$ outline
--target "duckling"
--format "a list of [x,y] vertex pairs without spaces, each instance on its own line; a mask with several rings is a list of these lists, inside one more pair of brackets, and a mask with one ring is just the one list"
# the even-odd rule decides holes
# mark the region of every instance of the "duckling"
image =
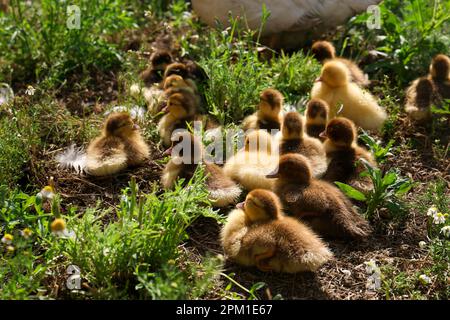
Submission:
[[423,77],[413,81],[406,91],[406,99],[405,110],[409,117],[415,121],[421,122],[429,120],[431,117],[431,110],[430,108],[432,104],[436,99],[436,94],[434,86],[433,81],[427,77]]
[[327,169],[327,164],[325,150],[322,144],[318,139],[309,137],[304,133],[303,120],[298,112],[292,111],[285,114],[282,127],[282,137],[280,142],[279,153],[281,155],[292,153],[298,153],[303,155],[308,159],[312,169],[313,175],[317,177],[321,176]]
[[159,83],[163,80],[163,76],[166,69],[168,65],[172,63],[173,59],[169,51],[160,49],[152,53],[149,60],[149,67],[141,73],[140,77],[144,82],[147,87],[149,87],[155,83]]
[[272,192],[266,190],[258,189],[250,192],[247,196],[245,202],[238,205],[229,215],[226,223],[221,231],[221,243],[228,258],[240,264],[247,266],[256,266],[263,271],[271,271],[293,273],[305,271],[315,271],[322,265],[333,257],[332,253],[317,235],[308,227],[296,219],[283,215],[278,197]]
[[139,126],[133,123],[132,119],[128,113],[111,113],[108,117],[105,123],[102,134],[91,142],[87,148],[86,157],[86,172],[91,175],[98,176],[112,175],[129,166],[135,166],[140,165],[149,157],[149,147],[145,142],[139,131]]
[[376,131],[380,129],[387,117],[386,113],[378,104],[375,98],[369,93],[363,90],[354,83],[349,82],[350,76],[348,69],[342,62],[332,60],[325,63],[322,69],[321,76],[314,85],[312,89],[311,96],[313,99],[318,98],[328,102],[330,109],[330,118],[336,117],[341,104],[343,104],[341,115],[354,121],[359,126],[363,128]]
[[442,99],[450,99],[450,58],[443,54],[437,54],[432,60],[430,67],[430,76],[434,83],[436,87],[438,92]]
[[[203,163],[206,176],[206,185],[212,200],[215,207],[224,207],[236,202],[241,192],[241,190],[236,183],[226,176],[221,168],[215,164],[203,161],[203,155],[204,151],[201,142],[189,132],[185,130],[175,133],[172,138],[173,146],[165,153],[171,153],[172,157],[165,167],[162,175],[161,182],[164,188],[168,189],[172,189],[177,179],[182,178],[186,183],[192,178],[199,163]],[[179,146],[179,153],[176,155],[174,151]]]
[[351,60],[340,57],[336,57],[335,48],[331,42],[325,41],[318,41],[313,44],[311,51],[314,57],[322,64],[328,60],[336,60],[342,62],[348,69],[350,73],[350,81],[355,83],[362,87],[368,86],[370,83],[363,71]]
[[188,67],[185,64],[176,62],[167,66],[167,67],[164,73],[164,82],[167,77],[168,77],[172,75],[177,75],[182,77],[185,81],[189,83],[189,86],[194,87],[197,91],[197,87],[193,76],[190,72]]
[[244,144],[244,148],[238,151],[235,155],[228,159],[224,166],[224,170],[225,174],[241,185],[247,190],[259,189],[271,189],[273,186],[273,182],[271,179],[267,179],[265,175],[272,171],[276,166],[278,159],[278,154],[275,146],[272,145],[272,137],[266,130],[254,130],[247,135]]
[[357,133],[355,125],[349,119],[339,117],[330,121],[322,135],[326,140],[324,144],[327,155],[329,161],[328,168],[322,179],[331,182],[337,181],[348,184],[361,191],[365,192],[373,189],[373,183],[369,177],[361,177],[360,174],[366,170],[364,165],[358,160],[363,159],[376,168],[377,165],[372,154],[363,148],[357,145]]
[[306,119],[306,133],[311,137],[319,139],[323,142],[325,140],[322,138],[320,138],[320,134],[325,130],[328,119],[329,108],[328,104],[324,101],[320,99],[313,99],[308,102],[306,109],[306,113],[305,111]]
[[242,125],[244,131],[251,129],[260,129],[271,130],[273,129],[280,130],[281,125],[282,117],[281,113],[283,104],[283,97],[281,93],[277,90],[273,89],[265,89],[260,95],[260,101],[258,105],[258,111],[251,115],[245,118]]
[[296,154],[288,154],[280,156],[278,170],[266,176],[269,178],[275,178],[274,191],[280,198],[286,210],[302,221],[307,222],[315,232],[317,232],[323,236],[338,237],[364,238],[368,236],[371,229],[367,221],[356,212],[351,203],[338,188],[327,182],[314,179],[311,174],[311,169],[307,159],[303,156]]
[[167,105],[163,111],[167,113],[161,118],[158,124],[158,131],[160,135],[162,142],[165,147],[169,147],[171,144],[171,137],[172,133],[175,129],[182,128],[186,128],[186,122],[193,121],[196,111],[195,105],[194,105],[192,100],[186,95],[180,92],[171,94],[168,98]]

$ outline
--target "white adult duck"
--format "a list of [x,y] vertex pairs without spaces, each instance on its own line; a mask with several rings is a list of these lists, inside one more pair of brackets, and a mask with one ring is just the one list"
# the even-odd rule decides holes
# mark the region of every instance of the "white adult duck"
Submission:
[[192,0],[193,9],[202,20],[211,26],[215,26],[217,20],[226,27],[229,26],[229,12],[234,17],[245,17],[249,27],[254,30],[258,30],[261,23],[263,2],[270,14],[262,33],[262,41],[273,48],[296,48],[306,40],[315,38],[327,31],[342,24],[351,17],[366,10],[371,5],[379,4],[382,0]]

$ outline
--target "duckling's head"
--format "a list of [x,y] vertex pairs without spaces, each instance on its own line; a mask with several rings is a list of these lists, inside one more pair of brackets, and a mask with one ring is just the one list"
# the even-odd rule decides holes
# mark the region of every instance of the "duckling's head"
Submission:
[[282,126],[282,135],[283,139],[287,140],[292,139],[301,139],[303,136],[303,121],[299,113],[294,111],[285,114]]
[[[203,151],[203,147],[201,141],[191,133],[186,130],[175,130],[171,138],[172,142],[172,146],[164,153],[169,153],[173,156],[175,156],[183,159],[183,163],[188,164],[198,164],[202,158]],[[176,154],[173,152],[176,147]]]
[[172,56],[171,56],[170,52],[169,52],[165,50],[156,50],[150,57],[150,61],[153,69],[156,70],[164,71],[169,64],[171,64],[172,60]]
[[295,184],[308,185],[311,181],[312,178],[311,169],[308,159],[303,156],[299,154],[285,154],[280,157],[278,166],[277,171],[265,176],[268,178],[277,178],[282,181],[286,181],[291,182]]
[[312,46],[312,47],[311,51],[314,57],[321,63],[328,59],[332,59],[335,58],[335,49],[332,43],[331,43],[327,41],[316,41]]
[[174,93],[169,96],[167,100],[167,104],[163,111],[168,113],[177,119],[182,119],[187,118],[192,115],[195,111],[194,112],[194,107],[190,105],[189,100],[181,93]]
[[320,137],[328,139],[331,142],[336,146],[341,147],[350,147],[357,137],[356,127],[352,121],[346,118],[339,117],[334,119],[333,119],[328,123],[325,131],[321,133]]
[[306,109],[306,123],[309,124],[326,125],[328,118],[329,108],[328,103],[321,99],[313,99],[308,102]]
[[189,74],[188,68],[187,68],[185,64],[181,63],[171,63],[173,64],[169,64],[166,69],[164,74],[164,78],[166,78],[172,75],[178,75],[185,79],[188,78]]
[[271,153],[272,148],[271,150],[272,144],[271,146],[272,139],[271,135],[265,130],[254,130],[247,134],[247,135],[245,139],[244,150],[247,152],[264,152]]
[[429,78],[425,77],[422,78],[421,77],[417,83],[416,90],[416,99],[419,100],[427,100],[431,99],[433,92],[434,88],[433,83]]
[[187,85],[185,81],[181,76],[174,74],[173,74],[164,79],[163,89],[166,90],[170,88],[179,88],[186,87]]
[[250,192],[247,196],[242,208],[244,211],[246,216],[251,222],[255,222],[271,220],[278,219],[281,215],[281,205],[279,200],[277,196],[272,192],[267,190],[259,189],[255,189]]
[[283,97],[281,93],[277,90],[273,89],[265,89],[260,95],[259,110],[263,116],[268,118],[277,119],[282,108],[283,102]]
[[450,68],[450,58],[447,56],[443,54],[437,54],[432,60],[432,62],[430,68],[430,73],[433,79],[440,81],[444,81],[448,79],[449,78]]
[[331,87],[340,87],[346,85],[349,81],[349,77],[350,77],[348,68],[341,62],[332,60],[325,63],[322,69],[321,75],[318,79],[318,81],[322,81]]
[[127,137],[133,134],[136,130],[140,129],[138,125],[134,123],[129,113],[123,112],[118,112],[114,113],[111,113],[106,120],[104,127],[104,134],[108,136],[115,135],[113,136]]

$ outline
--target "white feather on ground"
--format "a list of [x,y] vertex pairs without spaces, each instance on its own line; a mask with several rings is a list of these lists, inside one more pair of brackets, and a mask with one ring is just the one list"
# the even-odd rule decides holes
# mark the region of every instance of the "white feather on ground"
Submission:
[[56,160],[60,168],[74,170],[77,174],[81,174],[85,172],[86,168],[86,151],[81,147],[77,147],[74,143],[64,151],[56,156]]

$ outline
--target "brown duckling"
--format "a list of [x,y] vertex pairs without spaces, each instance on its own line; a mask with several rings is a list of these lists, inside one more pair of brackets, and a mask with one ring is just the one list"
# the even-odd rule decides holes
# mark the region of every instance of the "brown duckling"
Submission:
[[315,58],[322,64],[329,60],[333,59],[342,62],[347,67],[350,73],[350,80],[358,85],[363,87],[368,86],[370,82],[367,77],[361,69],[351,60],[340,57],[336,57],[335,46],[334,48],[333,44],[327,41],[318,41],[313,44],[312,49],[312,53]]
[[430,76],[439,94],[442,99],[450,99],[450,58],[443,54],[437,54],[432,60],[430,67]]
[[271,189],[273,186],[273,180],[266,178],[267,174],[273,171],[276,166],[278,159],[278,154],[275,146],[273,146],[273,138],[266,130],[254,130],[246,136],[243,149],[239,150],[236,154],[228,159],[227,160],[224,166],[224,170],[225,174],[241,185],[247,190],[260,189]]
[[430,108],[433,102],[436,101],[436,94],[434,86],[433,81],[427,77],[423,77],[413,81],[406,91],[406,99],[405,110],[408,115],[412,120],[420,122],[429,120],[431,117],[431,110]]
[[204,152],[202,144],[197,138],[187,131],[183,130],[174,134],[172,138],[173,142],[172,148],[166,151],[166,153],[171,153],[172,157],[165,167],[162,174],[161,182],[164,188],[169,189],[173,188],[177,179],[183,179],[187,183],[193,176],[198,166],[201,162],[204,166],[206,177],[206,185],[212,200],[215,207],[224,207],[236,202],[241,192],[241,190],[236,183],[224,174],[223,169],[212,163],[207,162],[203,160],[203,154]]
[[357,85],[350,81],[350,74],[347,67],[342,62],[335,60],[329,60],[324,65],[322,69],[321,75],[317,80],[312,89],[311,96],[314,99],[318,98],[327,102],[330,109],[329,119],[335,118],[338,114],[353,120],[355,124],[365,129],[376,131],[380,129],[387,117],[385,110],[379,106],[377,100],[368,92],[363,90]]
[[149,87],[155,83],[159,83],[163,80],[163,76],[167,66],[171,64],[173,60],[172,56],[168,50],[157,49],[150,57],[149,62],[149,67],[141,73],[140,77],[144,82],[147,87]]
[[189,95],[186,95],[181,92],[177,92],[170,95],[167,100],[167,104],[163,111],[167,113],[162,117],[158,124],[158,131],[160,135],[162,142],[165,147],[169,147],[171,144],[171,138],[172,132],[176,129],[182,128],[186,128],[186,123],[194,120],[197,111],[194,102],[190,99]]
[[303,156],[296,154],[288,154],[280,157],[278,171],[268,175],[267,178],[276,178],[273,191],[280,197],[284,207],[289,213],[310,225],[314,231],[323,236],[336,237],[340,237],[363,238],[369,235],[371,228],[367,221],[353,208],[352,204],[338,188],[327,182],[314,179],[311,173],[311,169],[308,160]]
[[337,181],[348,184],[361,191],[365,192],[373,189],[373,183],[369,177],[361,177],[360,174],[366,170],[364,165],[358,160],[363,159],[376,168],[377,165],[372,154],[363,148],[357,145],[357,133],[355,125],[348,119],[339,117],[330,121],[327,126],[322,135],[326,140],[324,144],[329,163],[328,168],[322,179],[331,182]]
[[322,144],[318,139],[307,136],[304,132],[303,121],[299,113],[292,111],[285,114],[282,127],[282,136],[279,148],[279,154],[282,155],[290,153],[296,153],[304,155],[308,159],[312,169],[313,175],[320,178],[327,169],[327,162],[325,150]]
[[127,167],[141,165],[149,157],[149,147],[145,142],[139,131],[139,126],[133,123],[132,119],[128,113],[113,113],[108,116],[101,135],[93,140],[89,145],[86,152],[86,172],[91,175],[98,176],[112,175]]
[[281,114],[283,105],[283,96],[278,90],[272,89],[265,89],[260,95],[260,101],[258,105],[258,111],[251,115],[245,118],[242,125],[244,131],[251,129],[279,130],[281,126],[282,116]]
[[328,118],[329,108],[328,104],[324,100],[318,99],[311,99],[306,106],[306,110],[305,114],[306,118],[306,133],[311,137],[317,138],[323,142],[325,140],[322,138],[320,138],[320,134],[324,131],[328,122]]
[[239,204],[229,215],[226,223],[221,231],[221,242],[227,257],[240,264],[247,266],[256,266],[263,271],[269,271],[293,273],[305,271],[315,271],[334,256],[317,235],[309,228],[296,219],[284,216],[281,207],[278,197],[271,191],[256,189],[248,194],[244,203]]

